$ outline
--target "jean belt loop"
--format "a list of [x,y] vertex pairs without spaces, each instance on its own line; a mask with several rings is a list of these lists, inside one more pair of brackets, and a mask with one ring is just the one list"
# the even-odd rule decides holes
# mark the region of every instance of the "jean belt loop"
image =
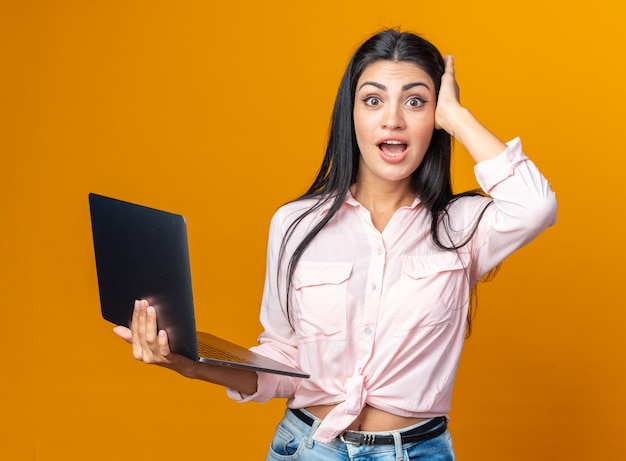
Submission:
[[397,431],[392,431],[391,433],[394,439],[395,450],[396,454],[396,461],[400,461],[404,460],[404,452],[401,434]]
[[313,446],[313,436],[316,431],[321,423],[322,421],[316,418],[311,426],[311,430],[306,444],[307,448],[312,448]]

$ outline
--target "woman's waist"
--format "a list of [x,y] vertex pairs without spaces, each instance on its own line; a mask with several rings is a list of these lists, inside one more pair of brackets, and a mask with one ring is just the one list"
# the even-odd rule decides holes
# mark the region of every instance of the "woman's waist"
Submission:
[[[351,425],[346,430],[370,432],[382,432],[402,429],[420,423],[430,417],[414,417],[397,415],[389,412],[366,404],[359,415]],[[305,408],[308,412],[317,418],[322,420],[338,405],[321,405],[309,406]]]
[[[355,420],[356,426],[368,427],[382,425],[388,426],[374,431],[395,430],[416,424],[427,419],[449,414],[454,379],[440,380],[433,376],[429,379],[415,379],[406,383],[404,377],[389,379],[381,386],[374,379],[364,379],[362,385],[354,380],[355,376],[347,379],[341,388],[341,380],[328,382],[313,374],[310,379],[304,380],[300,383],[295,393],[288,403],[289,408],[311,409],[310,413],[320,419],[324,419],[339,405],[343,404],[344,410],[339,413],[346,415],[359,415]],[[335,417],[336,410],[331,417]]]

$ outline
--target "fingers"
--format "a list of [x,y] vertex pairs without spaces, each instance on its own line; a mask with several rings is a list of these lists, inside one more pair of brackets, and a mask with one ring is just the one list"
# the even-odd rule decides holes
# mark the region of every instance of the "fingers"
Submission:
[[454,76],[455,71],[454,70],[454,57],[451,55],[446,55],[444,58],[445,65],[445,69],[444,73],[450,74],[450,75]]
[[156,311],[154,307],[149,305],[147,301],[143,300],[135,301],[135,306],[131,323],[131,342],[133,355],[135,359],[148,363],[159,364],[163,364],[167,363],[170,350],[167,336],[165,331],[157,332],[157,324]]
[[143,327],[140,327],[140,323],[145,323],[145,312],[146,304],[148,304],[141,300],[135,302],[133,314],[131,322],[131,340],[133,357],[138,360],[142,360],[143,358],[140,328],[143,330]]
[[158,341],[159,351],[162,356],[166,357],[170,356],[171,351],[169,345],[169,341],[166,330],[160,330],[158,333]]
[[442,88],[440,91],[444,93],[449,92],[452,97],[458,101],[459,99],[459,89],[458,85],[456,81],[454,63],[454,58],[451,54],[444,57],[445,68],[441,84]]
[[143,326],[143,343],[151,349],[156,342],[157,334],[157,325],[156,312],[153,306],[148,306],[145,310],[145,322]]
[[444,130],[449,133],[454,138],[456,134],[455,127],[461,108],[459,87],[455,78],[454,59],[452,55],[448,55],[444,57],[445,69],[441,79],[441,86],[439,92],[435,116],[435,128]]
[[129,343],[132,343],[132,334],[130,329],[122,326],[116,326],[113,330],[116,334]]

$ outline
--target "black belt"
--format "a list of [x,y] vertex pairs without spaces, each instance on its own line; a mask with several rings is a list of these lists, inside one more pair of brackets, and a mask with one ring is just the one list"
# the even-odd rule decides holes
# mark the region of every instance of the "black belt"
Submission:
[[[403,444],[408,443],[413,443],[431,439],[440,435],[446,431],[447,427],[447,419],[443,416],[433,418],[424,424],[417,427],[401,433],[401,440]],[[338,437],[345,443],[356,445],[391,445],[395,444],[395,438],[391,435],[382,435],[365,432],[347,430]],[[312,426],[315,420],[299,409],[289,409],[295,416],[307,425]]]

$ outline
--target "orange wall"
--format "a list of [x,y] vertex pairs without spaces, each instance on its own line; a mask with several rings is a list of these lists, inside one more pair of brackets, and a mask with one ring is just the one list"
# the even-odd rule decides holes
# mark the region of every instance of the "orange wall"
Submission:
[[[261,459],[285,403],[239,405],[226,399],[223,389],[139,364],[100,317],[86,194],[95,191],[183,213],[188,221],[199,328],[251,345],[259,330],[257,318],[263,278],[266,230],[274,208],[301,192],[313,176],[322,154],[334,92],[349,55],[364,37],[383,26],[401,26],[421,33],[455,56],[463,100],[493,132],[506,139],[521,135],[525,149],[551,180],[560,201],[558,225],[509,259],[494,282],[482,287],[474,336],[467,342],[453,402],[452,427],[458,458],[465,461],[626,459],[626,448],[621,440],[626,402],[624,365],[626,304],[619,294],[626,259],[620,194],[626,163],[623,145],[625,7],[613,0],[588,3],[536,0],[505,2],[451,0],[443,2],[361,0],[357,2],[229,1],[0,1],[0,195],[2,202],[0,249],[1,318],[0,459],[23,460]],[[455,180],[460,188],[474,187],[468,155],[457,148]]]

